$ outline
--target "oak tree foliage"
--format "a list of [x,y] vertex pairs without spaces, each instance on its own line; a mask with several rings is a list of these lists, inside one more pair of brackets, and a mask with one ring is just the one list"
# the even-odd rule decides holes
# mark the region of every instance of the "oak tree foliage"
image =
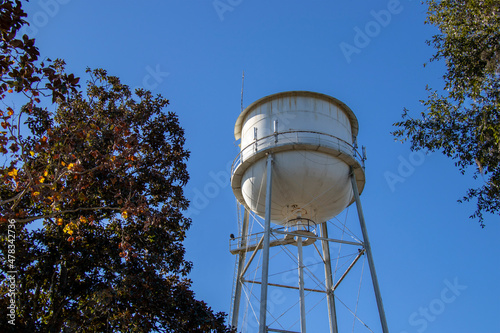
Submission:
[[393,134],[403,141],[409,138],[412,150],[440,151],[446,156],[452,158],[463,175],[467,169],[474,169],[473,177],[482,182],[478,188],[469,188],[461,201],[476,201],[477,207],[471,218],[477,218],[481,226],[485,226],[483,213],[500,214],[500,31],[500,1],[496,0],[428,0],[428,23],[438,28],[440,32],[427,43],[435,48],[436,52],[431,61],[444,60],[446,64],[443,92],[429,88],[428,98],[422,102],[426,110],[418,117],[412,117],[407,109],[404,113],[402,121],[395,123],[398,128]]
[[[0,253],[2,260],[0,271],[0,332],[230,332],[224,323],[225,313],[215,313],[202,301],[196,300],[186,276],[191,271],[191,263],[185,260],[183,242],[191,222],[182,212],[189,206],[182,190],[189,178],[186,168],[189,153],[185,148],[184,132],[175,113],[165,111],[169,100],[140,89],[133,92],[117,78],[100,69],[87,70],[89,78],[85,92],[80,91],[78,78],[64,72],[64,61],[39,60],[39,51],[28,36],[19,36],[19,30],[25,23],[20,1],[1,1],[0,110],[0,152],[3,156],[0,171]],[[7,308],[10,298],[6,270],[17,271],[15,301],[17,307],[15,326],[7,323]],[[11,260],[7,238],[7,224],[15,219],[15,259]],[[12,96],[22,97],[26,103],[21,107],[11,106]]]

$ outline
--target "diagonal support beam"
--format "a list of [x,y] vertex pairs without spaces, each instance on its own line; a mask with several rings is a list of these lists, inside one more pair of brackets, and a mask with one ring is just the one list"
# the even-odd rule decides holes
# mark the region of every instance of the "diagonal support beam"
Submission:
[[244,275],[248,269],[256,254],[261,247],[264,240],[264,236],[262,236],[259,242],[255,248],[251,256],[246,264],[244,268],[239,276],[239,278],[243,278]]
[[346,276],[363,254],[366,251],[364,250],[365,249],[361,250],[353,261],[340,278],[332,289],[332,291],[335,291],[339,285],[343,280]]

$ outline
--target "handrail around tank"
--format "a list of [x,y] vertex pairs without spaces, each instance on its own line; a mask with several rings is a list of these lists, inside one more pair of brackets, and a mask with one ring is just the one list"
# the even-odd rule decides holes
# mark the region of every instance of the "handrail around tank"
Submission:
[[[306,143],[299,140],[301,134],[314,134],[319,135],[318,139],[318,144],[324,146],[333,148],[343,153],[345,153],[353,157],[364,168],[364,158],[349,142],[330,134],[314,131],[295,131],[278,132],[263,137],[254,141],[243,148],[241,150],[233,161],[231,169],[231,177],[232,177],[237,167],[243,162],[242,157],[245,154],[251,149],[255,150],[255,153],[250,155],[251,156],[260,151],[266,150],[275,146],[279,146],[283,145],[283,141],[280,142],[279,137],[288,134],[296,134],[296,140],[285,142],[286,145]],[[321,140],[321,137],[325,137],[330,140]],[[258,150],[259,144],[261,147],[264,143],[264,147]],[[274,140],[274,145],[269,143]]]

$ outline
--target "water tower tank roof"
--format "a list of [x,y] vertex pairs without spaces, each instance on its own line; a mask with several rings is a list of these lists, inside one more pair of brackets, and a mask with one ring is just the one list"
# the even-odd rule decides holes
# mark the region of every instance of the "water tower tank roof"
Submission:
[[254,102],[244,109],[239,116],[236,122],[234,132],[235,140],[241,139],[241,134],[244,121],[247,114],[256,107],[271,100],[279,99],[285,97],[311,97],[328,101],[333,103],[337,105],[344,110],[348,117],[350,121],[351,127],[351,132],[354,137],[356,137],[358,133],[358,122],[356,117],[353,111],[345,104],[341,101],[335,98],[328,95],[315,92],[307,91],[287,91],[266,96]]

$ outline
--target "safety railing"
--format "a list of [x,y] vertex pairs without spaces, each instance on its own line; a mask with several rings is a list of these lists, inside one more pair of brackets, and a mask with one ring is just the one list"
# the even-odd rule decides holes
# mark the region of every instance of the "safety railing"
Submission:
[[260,232],[254,234],[248,235],[245,237],[241,237],[231,238],[229,241],[229,245],[230,251],[234,251],[245,247],[255,247],[263,236],[264,232]]
[[[271,240],[272,246],[291,244],[290,239],[283,236],[287,235],[292,238],[297,237],[311,238],[314,239],[318,238],[318,225],[313,222],[313,221],[305,219],[294,219],[289,221],[290,223],[297,222],[297,223],[289,225],[271,228]],[[247,235],[246,237],[232,237],[229,241],[229,246],[230,252],[234,254],[244,250],[246,252],[255,250],[259,244],[265,232],[258,232],[256,233]]]
[[260,152],[271,148],[291,144],[308,144],[322,146],[334,149],[338,151],[351,156],[360,163],[360,164],[364,169],[364,162],[366,158],[360,154],[354,146],[348,142],[333,135],[325,133],[312,131],[287,131],[285,132],[279,132],[268,135],[254,141],[241,149],[240,153],[236,157],[233,162],[231,169],[231,175],[233,175],[236,168],[244,162],[248,158]]

